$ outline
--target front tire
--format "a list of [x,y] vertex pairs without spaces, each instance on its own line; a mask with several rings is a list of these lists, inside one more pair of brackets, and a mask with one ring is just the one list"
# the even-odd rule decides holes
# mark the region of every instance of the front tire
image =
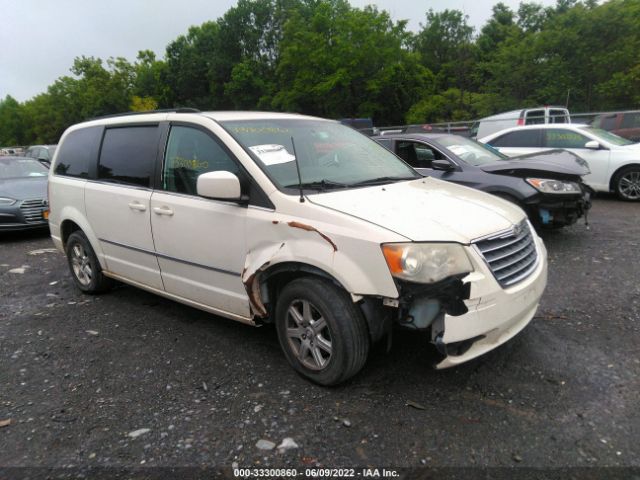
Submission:
[[630,166],[620,171],[616,176],[614,182],[614,187],[617,194],[620,199],[628,201],[640,201],[640,166]]
[[85,293],[92,294],[101,293],[109,289],[112,285],[112,281],[103,275],[99,262],[90,243],[82,231],[75,231],[68,238],[65,249],[69,266],[74,282],[79,289]]
[[358,373],[366,361],[370,346],[368,331],[362,314],[346,292],[327,280],[315,277],[304,277],[293,281],[286,285],[279,296],[276,308],[276,326],[280,344],[288,361],[297,372],[316,383],[326,386],[337,385]]

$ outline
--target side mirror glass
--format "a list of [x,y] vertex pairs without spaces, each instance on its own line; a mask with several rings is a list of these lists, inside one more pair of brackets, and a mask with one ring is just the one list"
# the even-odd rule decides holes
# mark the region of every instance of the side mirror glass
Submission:
[[588,149],[597,150],[601,148],[601,147],[598,141],[594,140],[591,140],[586,143],[584,147]]
[[197,177],[197,194],[203,197],[215,199],[236,201],[241,199],[241,192],[240,181],[236,175],[227,171],[215,171],[213,172],[207,172],[202,174]]
[[435,170],[447,171],[451,171],[455,169],[455,167],[447,160],[441,159],[437,159],[439,160],[433,160],[431,163],[431,167]]

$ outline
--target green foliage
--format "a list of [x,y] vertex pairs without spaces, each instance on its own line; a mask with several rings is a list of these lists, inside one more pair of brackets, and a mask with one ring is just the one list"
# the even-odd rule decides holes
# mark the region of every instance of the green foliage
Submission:
[[451,121],[462,121],[487,116],[497,111],[505,109],[503,100],[498,95],[490,93],[482,93],[464,92],[456,88],[451,88],[445,91],[426,96],[420,101],[412,106],[406,115],[405,120],[407,124],[433,123],[441,123]]
[[277,109],[302,112],[329,117],[373,117],[375,121],[391,121],[402,118],[404,112],[427,91],[432,90],[433,80],[431,72],[420,64],[419,57],[405,49],[410,37],[405,28],[406,22],[392,22],[387,12],[381,12],[371,6],[360,9],[352,8],[345,0],[320,0],[313,3],[313,9],[296,11],[285,25],[280,60],[277,69],[277,91],[272,104]]
[[23,123],[25,114],[24,109],[13,97],[7,95],[4,100],[0,100],[0,145],[13,146],[22,144],[24,139],[24,127]]
[[122,58],[101,59],[90,57],[76,57],[68,76],[59,77],[46,91],[21,104],[10,96],[0,101],[0,145],[56,143],[67,126],[93,117],[126,111],[189,106],[204,109],[276,109],[330,117],[372,117],[377,125],[467,120],[515,108],[568,102],[571,111],[606,110],[640,107],[640,0],[558,0],[554,7],[544,7],[534,1],[521,2],[516,12],[501,2],[494,5],[491,17],[476,34],[463,13],[456,10],[428,11],[418,33],[407,32],[405,21],[393,21],[387,13],[374,7],[354,8],[345,0],[240,0],[221,17],[194,27],[168,44],[163,59],[148,50],[140,51],[133,64]]
[[467,24],[468,17],[456,10],[445,10],[439,13],[429,10],[426,17],[426,23],[416,37],[414,43],[416,51],[420,53],[424,65],[436,74],[438,89],[443,90],[453,86],[461,90],[465,90],[472,87],[472,73],[475,67],[477,55],[477,49],[473,42],[473,28]]

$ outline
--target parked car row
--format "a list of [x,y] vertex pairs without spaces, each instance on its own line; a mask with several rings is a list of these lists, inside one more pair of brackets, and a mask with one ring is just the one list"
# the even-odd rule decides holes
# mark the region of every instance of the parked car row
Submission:
[[515,156],[540,152],[561,148],[580,156],[588,163],[591,172],[584,176],[584,182],[596,191],[605,192],[615,191],[621,199],[632,201],[640,201],[640,145],[601,129],[579,124],[548,124],[511,128],[483,137],[480,141],[491,146],[507,156]]
[[374,137],[378,142],[395,153],[423,175],[442,179],[488,192],[522,207],[534,225],[544,227],[561,227],[575,223],[577,219],[585,215],[591,205],[591,189],[584,184],[582,178],[590,172],[586,162],[576,155],[562,150],[556,150],[523,156],[511,159],[495,150],[474,140],[456,135],[442,134],[397,134],[383,137]]
[[[286,358],[296,371],[320,385],[334,385],[349,379],[363,367],[372,344],[390,338],[393,324],[424,332],[441,356],[437,368],[454,366],[488,352],[512,338],[532,320],[546,284],[547,269],[546,250],[534,227],[564,227],[587,215],[593,190],[604,190],[607,176],[616,180],[621,197],[634,201],[640,176],[627,175],[634,163],[620,163],[620,151],[638,151],[620,138],[583,125],[548,123],[512,128],[482,139],[486,144],[448,133],[395,133],[369,138],[338,122],[300,115],[259,112],[200,112],[188,110],[114,116],[71,126],[63,135],[48,173],[49,211],[46,202],[47,181],[37,195],[41,223],[47,219],[54,244],[66,254],[72,278],[79,290],[91,294],[107,290],[115,279],[186,304],[251,325],[274,323]],[[35,158],[3,157],[8,179],[42,180],[47,171]],[[1,198],[16,217],[30,207],[11,191]],[[607,159],[587,158],[578,149],[609,152]],[[539,143],[509,145],[524,132]],[[532,148],[517,153],[508,148]]]

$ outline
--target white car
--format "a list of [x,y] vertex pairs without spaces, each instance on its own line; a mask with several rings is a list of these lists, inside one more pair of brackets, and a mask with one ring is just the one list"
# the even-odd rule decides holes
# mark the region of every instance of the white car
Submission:
[[585,182],[596,191],[606,192],[615,191],[622,200],[640,201],[640,145],[606,131],[581,124],[551,124],[526,126],[507,129],[481,138],[480,141],[495,148],[505,155],[514,156],[560,148],[571,151],[586,160],[592,173],[583,177]]
[[55,154],[49,177],[51,234],[55,245],[66,253],[75,285],[87,294],[103,291],[116,279],[200,309],[252,325],[274,322],[287,360],[301,374],[322,385],[334,385],[356,374],[364,364],[371,344],[389,335],[394,322],[413,329],[427,331],[441,355],[440,368],[456,365],[483,354],[513,337],[532,320],[547,281],[546,249],[520,208],[491,195],[420,175],[375,141],[338,122],[291,114],[248,112],[172,112],[118,116],[75,125],[66,131]]

